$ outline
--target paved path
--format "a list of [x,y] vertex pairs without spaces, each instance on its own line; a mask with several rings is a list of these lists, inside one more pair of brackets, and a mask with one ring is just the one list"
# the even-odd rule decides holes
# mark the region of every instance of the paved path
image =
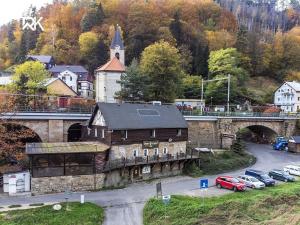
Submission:
[[[156,194],[155,190],[155,186],[158,181],[154,181],[150,183],[145,182],[141,183],[132,184],[125,188],[98,192],[84,192],[86,201],[93,202],[105,207],[106,211],[106,219],[104,223],[106,225],[142,225],[142,212],[145,202]],[[300,163],[300,155],[285,152],[275,151],[268,145],[248,144],[249,151],[257,157],[257,163],[251,167],[267,171],[276,168],[281,168],[285,165],[292,163]],[[163,194],[180,194],[196,196],[200,196],[201,194],[199,187],[199,178],[192,178],[183,176],[161,179]],[[22,204],[48,202],[59,202],[64,201],[65,194],[62,193],[58,194],[52,194],[29,197],[0,197],[0,205]],[[220,195],[230,192],[229,190],[219,189],[213,186],[216,175],[214,176],[206,176],[209,180],[210,186],[205,196]],[[73,193],[70,197],[70,201],[79,201],[81,193],[77,193]],[[239,170],[227,174],[235,176],[244,173],[244,170]]]

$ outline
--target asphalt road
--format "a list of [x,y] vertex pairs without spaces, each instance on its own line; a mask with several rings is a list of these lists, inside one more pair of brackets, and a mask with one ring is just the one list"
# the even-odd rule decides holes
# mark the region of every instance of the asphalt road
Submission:
[[[160,181],[158,180],[148,183],[145,182],[132,184],[125,188],[105,191],[95,192],[74,193],[69,197],[69,201],[79,201],[81,194],[84,194],[86,201],[90,201],[105,207],[106,213],[105,225],[142,225],[142,211],[146,201],[150,198],[156,195],[155,184]],[[232,191],[221,189],[217,189],[214,185],[214,181],[217,175],[213,176],[207,176],[210,188],[204,193],[199,190],[199,178],[192,178],[183,176],[161,179],[163,194],[179,194],[195,196],[202,196],[200,195],[210,196],[221,195]],[[272,150],[270,145],[261,145],[250,143],[248,147],[249,152],[256,156],[257,160],[256,164],[251,167],[252,168],[268,171],[274,168],[281,168],[285,165],[290,164],[300,163],[300,155],[293,154],[291,153]],[[65,201],[65,195],[62,193],[58,194],[52,194],[29,197],[20,196],[16,197],[0,197],[0,205],[23,204],[47,202],[60,202]],[[244,173],[245,169],[232,172],[225,174],[235,176]]]

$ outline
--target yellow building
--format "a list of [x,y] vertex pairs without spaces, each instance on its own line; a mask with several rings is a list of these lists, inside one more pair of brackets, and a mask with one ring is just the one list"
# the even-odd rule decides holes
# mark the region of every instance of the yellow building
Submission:
[[47,89],[47,94],[50,95],[61,96],[74,97],[79,95],[65,83],[65,82],[58,78],[51,78],[47,80],[44,85]]

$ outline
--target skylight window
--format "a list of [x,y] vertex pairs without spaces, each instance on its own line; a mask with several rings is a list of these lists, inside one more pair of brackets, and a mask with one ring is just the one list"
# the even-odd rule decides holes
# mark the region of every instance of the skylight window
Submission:
[[160,116],[158,111],[157,110],[149,109],[137,109],[138,114],[141,116]]

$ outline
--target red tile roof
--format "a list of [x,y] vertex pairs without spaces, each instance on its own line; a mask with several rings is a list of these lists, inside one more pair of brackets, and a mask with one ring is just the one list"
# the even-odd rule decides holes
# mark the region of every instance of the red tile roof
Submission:
[[125,72],[125,67],[115,56],[113,59],[107,62],[107,63],[100,67],[95,70],[97,71],[106,71],[121,72]]

